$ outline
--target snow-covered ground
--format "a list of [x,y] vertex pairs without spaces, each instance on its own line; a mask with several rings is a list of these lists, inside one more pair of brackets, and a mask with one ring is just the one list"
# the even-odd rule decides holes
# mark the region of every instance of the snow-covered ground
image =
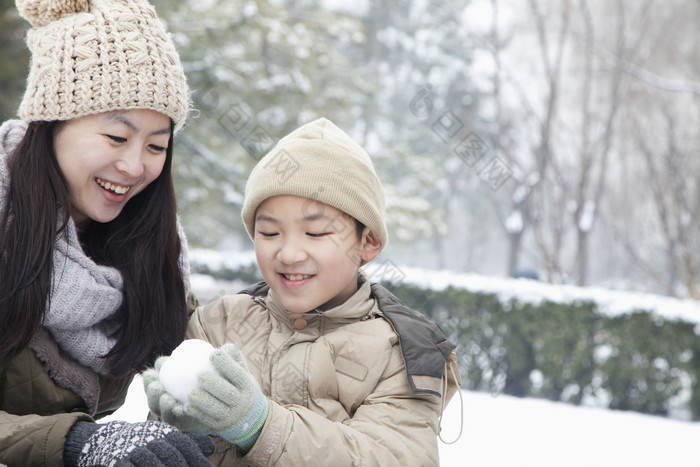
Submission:
[[[509,467],[513,466],[538,467],[615,467],[624,466],[647,467],[698,467],[700,463],[700,423],[684,422],[632,413],[580,407],[534,399],[521,399],[503,395],[493,396],[487,393],[462,391],[464,424],[462,436],[454,445],[440,444],[441,467]],[[148,410],[141,380],[137,377],[131,385],[125,405],[106,420],[120,419],[130,421],[144,420]],[[460,421],[459,417],[460,399],[456,395],[448,406],[443,419],[442,438],[449,443],[459,434]]]

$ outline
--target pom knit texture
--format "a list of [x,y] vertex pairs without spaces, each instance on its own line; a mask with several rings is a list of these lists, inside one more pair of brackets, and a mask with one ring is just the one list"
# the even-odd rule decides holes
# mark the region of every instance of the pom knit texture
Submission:
[[176,131],[185,123],[189,107],[189,93],[183,68],[171,37],[164,29],[151,5],[144,0],[16,0],[19,13],[34,26],[27,34],[27,43],[32,55],[26,91],[19,110],[20,117],[26,121],[66,120],[92,114],[116,110],[149,109],[163,113],[173,119]]

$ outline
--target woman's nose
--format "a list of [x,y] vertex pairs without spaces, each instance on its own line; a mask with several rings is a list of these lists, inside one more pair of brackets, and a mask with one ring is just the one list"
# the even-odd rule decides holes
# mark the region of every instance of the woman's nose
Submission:
[[115,165],[117,169],[131,177],[136,178],[140,177],[144,171],[144,165],[141,152],[138,148],[127,148],[123,153]]

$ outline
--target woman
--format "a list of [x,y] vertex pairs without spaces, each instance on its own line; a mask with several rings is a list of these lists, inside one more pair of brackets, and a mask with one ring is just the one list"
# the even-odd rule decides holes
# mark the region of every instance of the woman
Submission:
[[23,121],[7,121],[0,129],[0,386],[0,465],[105,465],[124,462],[139,465],[209,465],[205,457],[214,447],[207,437],[191,437],[161,422],[96,424],[94,420],[116,410],[123,402],[132,376],[152,364],[158,355],[169,354],[184,338],[187,317],[188,269],[185,238],[178,226],[171,170],[174,132],[183,126],[188,110],[188,91],[185,76],[174,46],[146,0],[16,0],[19,11],[34,27],[27,35],[32,58],[26,91],[18,112]]

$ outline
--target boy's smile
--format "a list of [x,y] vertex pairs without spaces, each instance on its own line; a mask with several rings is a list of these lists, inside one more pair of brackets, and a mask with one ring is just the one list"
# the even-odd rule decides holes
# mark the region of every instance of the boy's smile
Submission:
[[379,250],[379,241],[366,227],[360,240],[357,236],[354,219],[334,207],[305,198],[288,195],[281,195],[266,199],[256,210],[254,239],[257,262],[263,277],[290,313],[303,313],[316,309],[330,309],[343,303],[357,291],[357,274],[362,260],[368,261],[374,258]]
[[288,274],[280,273],[281,281],[285,287],[292,288],[300,287],[308,283],[315,275],[307,274]]

